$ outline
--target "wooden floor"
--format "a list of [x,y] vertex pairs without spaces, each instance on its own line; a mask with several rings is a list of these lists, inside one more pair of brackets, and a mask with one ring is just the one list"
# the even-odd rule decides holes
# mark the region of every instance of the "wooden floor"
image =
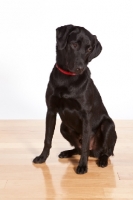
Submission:
[[29,121],[31,120],[23,121],[19,121],[0,121],[0,200],[70,200],[75,199],[79,200],[94,199],[100,200],[104,199],[125,200],[129,199],[129,200],[133,199],[133,121],[115,121],[118,138],[115,150],[115,156],[110,158],[109,166],[105,168],[101,168],[97,167],[95,159],[89,158],[88,173],[83,175],[76,175],[75,170],[79,160],[79,156],[76,156],[70,159],[58,159],[58,154],[62,151],[70,148],[69,144],[61,137],[59,129],[60,125],[60,121],[57,122],[53,142],[53,146],[51,150],[51,153],[45,164],[32,164],[32,160],[35,156],[39,155],[42,149],[44,136],[45,125],[45,121]]

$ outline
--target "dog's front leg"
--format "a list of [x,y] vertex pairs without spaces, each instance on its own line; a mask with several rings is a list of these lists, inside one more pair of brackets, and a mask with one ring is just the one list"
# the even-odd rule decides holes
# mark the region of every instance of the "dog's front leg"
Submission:
[[46,129],[45,136],[44,147],[42,152],[40,156],[36,157],[33,161],[35,163],[41,163],[45,162],[47,158],[49,155],[50,150],[52,141],[52,139],[55,127],[56,119],[56,112],[53,111],[48,109],[46,119]]
[[90,135],[91,134],[90,121],[86,120],[83,121],[82,130],[82,144],[81,151],[81,155],[78,167],[77,166],[76,173],[79,174],[83,174],[87,172],[88,168],[87,166],[88,158],[89,154],[88,156],[89,151]]

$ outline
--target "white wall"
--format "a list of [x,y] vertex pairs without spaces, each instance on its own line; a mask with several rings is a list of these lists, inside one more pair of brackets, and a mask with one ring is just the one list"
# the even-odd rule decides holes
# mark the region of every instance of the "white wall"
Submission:
[[72,24],[82,26],[89,30],[92,34],[96,34],[103,47],[103,50],[100,56],[92,61],[89,66],[92,73],[92,77],[100,92],[106,107],[111,117],[115,119],[133,119],[133,62],[133,0],[114,0],[110,1],[104,0],[49,0],[0,0],[0,119],[41,119],[45,118],[46,109],[45,102],[45,92],[50,72],[55,62],[55,29],[61,25]]

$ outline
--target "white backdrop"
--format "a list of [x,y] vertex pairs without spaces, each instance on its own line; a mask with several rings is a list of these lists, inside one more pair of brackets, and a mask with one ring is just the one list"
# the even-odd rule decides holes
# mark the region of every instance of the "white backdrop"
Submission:
[[114,0],[110,1],[104,0],[34,0],[0,0],[0,119],[44,119],[46,113],[45,96],[45,92],[50,72],[52,69],[55,62],[55,29],[60,26],[68,24],[83,26],[97,36],[103,47],[103,50],[101,54],[89,64],[93,79],[97,87],[101,94],[104,103],[110,115],[113,119],[133,119],[133,62],[133,0]]

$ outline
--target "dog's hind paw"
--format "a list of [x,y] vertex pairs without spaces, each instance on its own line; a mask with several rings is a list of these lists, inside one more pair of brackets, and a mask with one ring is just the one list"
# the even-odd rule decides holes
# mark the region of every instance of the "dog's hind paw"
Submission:
[[73,150],[67,150],[62,152],[57,156],[60,158],[68,158],[74,156],[72,155],[77,155],[78,153],[76,149],[71,149]]
[[68,158],[72,156],[72,154],[71,150],[69,150],[61,152],[58,156],[60,158]]
[[78,166],[76,170],[77,175],[78,174],[82,174],[87,173],[88,169],[88,167],[84,165],[82,166]]

